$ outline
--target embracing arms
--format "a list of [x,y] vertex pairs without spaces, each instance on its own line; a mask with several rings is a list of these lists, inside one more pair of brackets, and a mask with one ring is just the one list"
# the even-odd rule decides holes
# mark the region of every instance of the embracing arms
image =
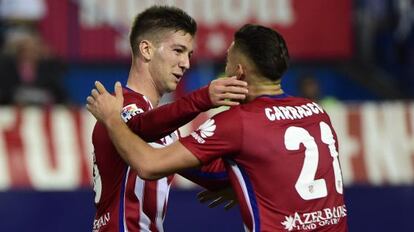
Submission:
[[121,113],[123,102],[122,87],[118,81],[115,86],[115,97],[108,93],[102,84],[97,81],[96,88],[92,92],[92,96],[87,97],[87,109],[100,121],[104,123],[113,142],[122,158],[133,168],[137,171],[140,177],[146,179],[157,179],[187,168],[199,166],[201,163],[191,152],[178,142],[164,148],[154,148],[149,145],[143,140],[131,131],[121,118]]
[[[127,123],[129,128],[147,142],[151,142],[166,136],[192,120],[200,113],[219,106],[233,106],[239,104],[238,101],[243,100],[247,91],[246,82],[238,80],[234,77],[222,78],[214,80],[207,86],[193,92],[183,97],[178,99],[172,103],[161,106],[154,109],[135,116]],[[97,86],[101,85],[98,81]]]

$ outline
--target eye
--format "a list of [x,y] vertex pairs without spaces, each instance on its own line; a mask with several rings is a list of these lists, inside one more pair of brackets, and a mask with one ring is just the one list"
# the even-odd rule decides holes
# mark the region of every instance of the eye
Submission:
[[183,53],[183,49],[177,48],[173,50],[175,51],[173,52],[177,52],[175,53],[179,54]]

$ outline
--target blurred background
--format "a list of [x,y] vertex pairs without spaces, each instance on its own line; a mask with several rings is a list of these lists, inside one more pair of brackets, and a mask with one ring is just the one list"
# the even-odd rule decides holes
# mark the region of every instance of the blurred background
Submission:
[[[292,59],[290,69],[284,77],[283,87],[288,94],[307,97],[319,102],[328,110],[339,137],[341,165],[346,186],[345,193],[348,210],[350,231],[414,231],[412,220],[414,201],[414,0],[165,0],[0,0],[0,231],[91,231],[94,209],[91,182],[91,132],[95,121],[84,108],[85,98],[89,94],[95,80],[100,80],[110,89],[117,80],[126,83],[131,59],[127,34],[133,17],[152,4],[171,4],[184,9],[197,20],[199,27],[192,66],[180,84],[177,93],[164,100],[169,101],[210,82],[224,72],[225,52],[232,39],[233,32],[246,23],[258,23],[277,28],[286,38]],[[239,231],[243,229],[238,210],[209,209],[196,201],[195,194],[201,189],[177,177],[170,198],[165,231]],[[182,129],[183,133],[190,131],[211,114],[211,112],[199,117]]]

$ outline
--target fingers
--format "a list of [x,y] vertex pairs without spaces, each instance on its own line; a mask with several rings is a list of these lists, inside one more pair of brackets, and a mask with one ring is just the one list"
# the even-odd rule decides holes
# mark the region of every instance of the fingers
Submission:
[[208,206],[209,208],[213,208],[218,206],[227,201],[227,200],[221,197],[211,202]]
[[[95,81],[95,87],[97,87],[91,90],[91,94],[87,99],[88,101],[88,98],[92,97],[93,99],[97,99],[99,95],[107,92],[104,86],[99,81]],[[90,100],[92,100],[91,98]]]
[[118,98],[122,96],[123,96],[121,83],[118,81],[115,83],[114,89],[116,97]]
[[218,94],[218,98],[217,102],[219,105],[228,106],[235,106],[240,104],[239,102],[244,100],[246,97],[246,95],[242,94],[224,93],[219,95]]
[[217,101],[217,104],[221,106],[236,106],[241,104],[238,102],[226,100],[220,100],[222,101]]
[[96,80],[95,85],[97,90],[100,94],[107,93],[108,93],[104,86],[101,82],[97,81]]
[[206,190],[207,191],[203,191],[197,194],[197,198],[200,202],[201,203],[202,203],[215,199],[220,195],[218,194],[217,193]]
[[218,88],[218,91],[226,93],[228,92],[229,93],[242,94],[244,95],[248,93],[248,91],[247,87],[231,86],[223,86],[220,88]]
[[88,96],[86,100],[87,100],[87,104],[93,104],[95,101],[94,97]]
[[238,202],[234,200],[230,200],[229,203],[227,203],[224,207],[225,210],[228,210],[234,207],[237,203]]
[[224,85],[229,85],[236,86],[247,87],[247,82],[240,80],[237,79],[237,76],[233,76],[228,78],[223,78],[222,80]]
[[228,93],[224,93],[218,96],[220,96],[220,99],[225,99],[238,101],[243,100],[246,98],[246,95],[242,94]]
[[96,99],[99,95],[99,93],[96,89],[92,89],[91,92],[91,96]]

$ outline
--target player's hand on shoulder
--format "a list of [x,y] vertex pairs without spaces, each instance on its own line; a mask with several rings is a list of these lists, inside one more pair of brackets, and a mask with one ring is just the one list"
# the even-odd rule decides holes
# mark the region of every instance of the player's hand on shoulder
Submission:
[[232,76],[234,77],[229,77],[219,78],[211,82],[209,86],[209,93],[210,99],[214,106],[231,106],[238,105],[240,101],[243,101],[246,97],[247,92],[248,94],[247,86],[247,82],[238,80],[236,76]]
[[108,123],[113,119],[117,120],[120,119],[120,115],[122,110],[123,102],[122,85],[117,81],[114,88],[115,90],[115,96],[111,95],[99,81],[95,81],[95,88],[91,90],[91,95],[86,98],[87,102],[86,107],[88,111],[92,113],[97,120],[102,122],[106,124]]
[[204,203],[209,202],[208,206],[209,208],[213,208],[218,206],[222,204],[224,204],[224,210],[228,210],[235,206],[238,202],[235,194],[233,189],[230,187],[228,187],[223,189],[215,191],[211,191],[207,190],[201,192],[197,194],[197,197],[200,203]]

